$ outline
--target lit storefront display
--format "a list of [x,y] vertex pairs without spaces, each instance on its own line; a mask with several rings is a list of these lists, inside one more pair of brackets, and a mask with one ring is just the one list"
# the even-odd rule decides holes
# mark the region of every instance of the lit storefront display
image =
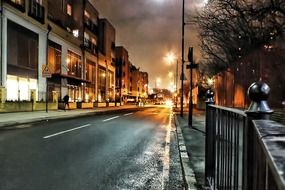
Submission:
[[38,51],[39,39],[39,35],[30,30],[9,20],[8,19],[7,26],[7,80],[7,101],[31,101],[31,91],[34,90],[36,91],[36,99],[38,99]]
[[37,83],[38,81],[35,79],[24,78],[16,76],[8,75],[7,78],[7,100],[10,101],[30,101],[31,99],[31,91],[34,90],[36,91],[36,95],[38,94]]
[[98,72],[98,102],[104,102],[106,99],[106,70],[103,68],[99,67]]
[[108,95],[109,101],[113,101],[115,100],[115,96],[114,91],[115,93],[114,88],[115,90],[114,81],[114,73],[111,71],[109,71],[108,74],[108,80],[109,78],[108,82],[109,82],[108,86],[109,90],[108,89],[109,97]]
[[85,93],[85,102],[94,102],[95,100],[95,82],[96,66],[95,62],[90,61],[92,60],[87,59],[86,62],[86,80],[92,82],[86,84]]

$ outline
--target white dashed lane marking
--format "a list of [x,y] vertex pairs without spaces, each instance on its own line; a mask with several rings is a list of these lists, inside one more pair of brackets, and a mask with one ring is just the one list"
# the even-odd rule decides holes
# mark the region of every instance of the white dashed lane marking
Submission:
[[126,113],[128,114],[124,114],[124,116],[132,115],[134,113]]
[[101,120],[104,122],[112,120],[120,117],[121,116],[115,116],[104,120]]
[[92,124],[88,124],[78,127],[63,131],[53,134],[43,137],[45,139],[60,135],[66,133],[76,130],[84,128],[89,126]]

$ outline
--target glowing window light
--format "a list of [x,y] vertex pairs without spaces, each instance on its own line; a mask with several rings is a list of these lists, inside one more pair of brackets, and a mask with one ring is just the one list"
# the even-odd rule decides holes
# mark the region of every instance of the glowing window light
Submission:
[[18,100],[18,83],[17,78],[16,76],[12,76],[8,75],[7,78],[7,100],[11,100],[13,101]]
[[27,100],[31,99],[29,97],[29,86],[28,79],[24,78],[19,78],[19,83],[17,84],[19,84],[20,100]]

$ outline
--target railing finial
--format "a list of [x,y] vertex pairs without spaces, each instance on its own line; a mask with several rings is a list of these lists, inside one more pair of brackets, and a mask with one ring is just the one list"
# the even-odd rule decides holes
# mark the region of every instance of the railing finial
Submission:
[[254,82],[248,89],[248,94],[251,101],[251,103],[247,111],[245,112],[250,113],[270,114],[274,111],[269,108],[267,100],[269,96],[270,92],[270,87],[265,83],[261,81],[257,81],[259,82]]
[[213,91],[210,89],[209,88],[206,92],[206,102],[205,100],[206,104],[214,104],[215,103],[214,98],[214,91]]

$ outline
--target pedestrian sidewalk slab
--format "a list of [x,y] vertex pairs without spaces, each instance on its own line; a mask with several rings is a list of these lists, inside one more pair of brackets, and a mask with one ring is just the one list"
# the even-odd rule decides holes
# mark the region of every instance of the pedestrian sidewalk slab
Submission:
[[205,148],[205,116],[204,112],[198,111],[194,111],[193,118],[193,126],[190,128],[188,125],[188,114],[181,117],[180,115],[176,115],[177,134],[178,136],[180,153],[185,177],[185,180],[188,185],[188,189],[194,190],[199,189],[203,189],[204,181],[204,170]]
[[65,110],[47,111],[49,112],[43,111],[26,112],[6,113],[1,113],[0,116],[0,128],[30,123],[47,120],[60,119],[64,119],[77,117],[90,115],[106,113],[107,112],[114,112],[122,110],[133,109],[140,109],[140,108],[134,105],[123,105],[125,106],[115,107],[98,108],[90,109],[83,109],[69,110],[63,111]]

